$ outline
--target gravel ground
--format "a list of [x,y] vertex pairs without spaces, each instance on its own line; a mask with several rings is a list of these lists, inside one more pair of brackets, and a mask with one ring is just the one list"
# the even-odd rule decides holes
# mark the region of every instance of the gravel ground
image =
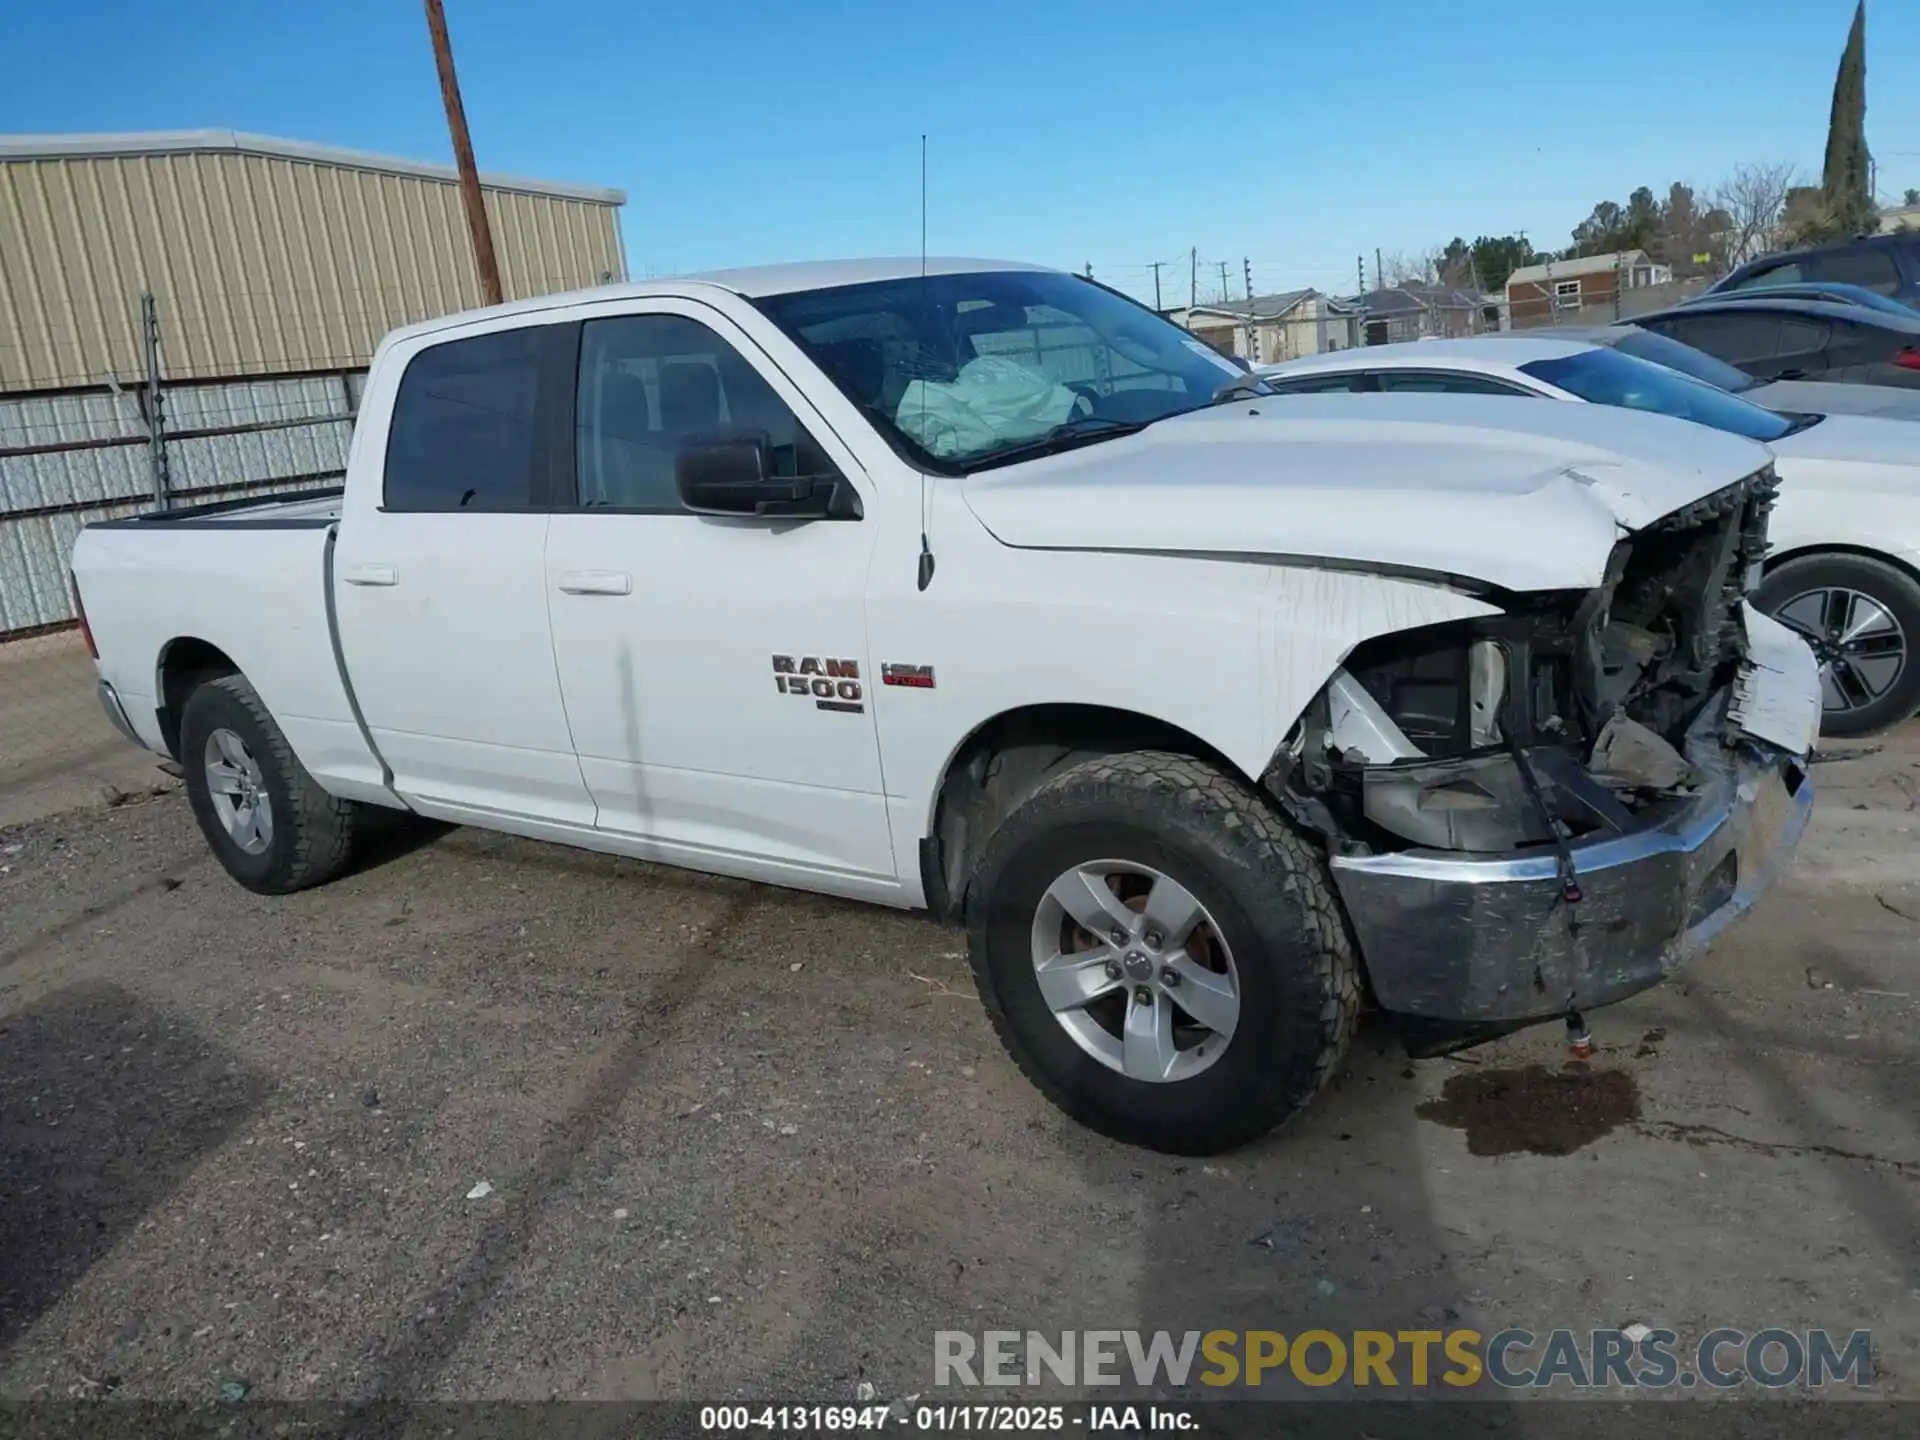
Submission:
[[0,644],[0,829],[84,807],[120,803],[173,789],[178,783],[154,768],[152,757],[127,742],[108,720],[97,697],[97,671],[77,632],[65,631]]
[[1449,1311],[1471,1326],[1872,1327],[1879,1394],[1920,1387],[1920,1130],[1915,1119],[1920,1007],[1920,727],[1860,758],[1820,766],[1821,809],[1789,880],[1681,980],[1591,1018],[1600,1048],[1571,1140],[1502,1118],[1501,1105],[1564,1073],[1562,1036],[1543,1029],[1450,1059],[1410,1063],[1370,1028],[1336,1087],[1281,1136],[1206,1164],[1129,1150],[1090,1136],[1047,1107],[1000,1054],[970,989],[959,935],[918,918],[464,830],[401,828],[356,873],[324,889],[273,901],[243,893],[214,865],[177,794],[0,830],[0,1398],[123,1396],[209,1400],[238,1382],[256,1399],[851,1398],[864,1381],[884,1400],[927,1389],[937,1328],[1430,1328]]

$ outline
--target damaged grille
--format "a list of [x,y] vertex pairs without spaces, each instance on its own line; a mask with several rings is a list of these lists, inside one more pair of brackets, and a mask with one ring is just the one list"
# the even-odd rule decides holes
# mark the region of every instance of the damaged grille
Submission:
[[1734,680],[1745,649],[1742,602],[1758,579],[1778,480],[1771,466],[1663,517],[1616,544],[1599,587],[1512,597],[1501,614],[1381,636],[1354,649],[1337,680],[1308,708],[1267,778],[1269,789],[1336,845],[1374,850],[1420,846],[1482,852],[1509,852],[1635,826],[1645,807],[1684,792],[1692,781],[1683,738],[1710,699]]
[[1704,497],[1647,526],[1617,546],[1609,564],[1607,581],[1583,602],[1577,625],[1587,663],[1577,667],[1584,732],[1593,736],[1617,709],[1669,739],[1678,737],[1708,697],[1731,679],[1745,643],[1740,604],[1757,577],[1767,546],[1767,519],[1777,492],[1777,479],[1771,464],[1747,479]]

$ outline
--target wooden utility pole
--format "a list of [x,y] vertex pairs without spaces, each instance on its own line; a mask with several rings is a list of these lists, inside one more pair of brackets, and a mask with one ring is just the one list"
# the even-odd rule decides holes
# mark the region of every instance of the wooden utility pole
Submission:
[[1153,272],[1155,289],[1155,309],[1157,313],[1164,313],[1162,304],[1160,274],[1163,262],[1154,261],[1151,267]]
[[464,209],[472,244],[484,304],[499,305],[503,298],[496,257],[461,98],[441,0],[424,0],[442,95],[458,171]]

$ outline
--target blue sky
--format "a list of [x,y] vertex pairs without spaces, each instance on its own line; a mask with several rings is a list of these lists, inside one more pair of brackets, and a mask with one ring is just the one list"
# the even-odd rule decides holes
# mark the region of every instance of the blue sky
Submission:
[[[938,252],[1016,257],[1081,268],[1149,297],[1157,258],[1169,302],[1184,297],[1190,248],[1201,256],[1203,299],[1228,259],[1237,293],[1243,257],[1253,260],[1256,288],[1352,289],[1355,257],[1524,228],[1536,244],[1561,244],[1595,201],[1681,178],[1708,186],[1739,161],[1789,161],[1818,174],[1834,71],[1853,0],[1612,0],[1589,6],[1522,0],[1274,0],[1259,6],[1201,8],[1120,0],[1006,0],[802,3],[445,0],[481,168],[623,187],[629,264],[636,275],[724,265],[917,250],[919,134],[931,137],[930,247]],[[420,5],[413,0],[338,0],[294,6],[235,0],[99,0],[16,6],[0,35],[0,130],[19,132],[227,127],[444,162],[450,154]],[[1920,0],[1868,0],[1869,132],[1885,194],[1920,184]]]

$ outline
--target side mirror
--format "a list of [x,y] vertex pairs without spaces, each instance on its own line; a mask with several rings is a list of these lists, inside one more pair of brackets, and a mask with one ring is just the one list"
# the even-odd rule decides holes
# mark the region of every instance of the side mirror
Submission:
[[767,445],[757,438],[686,444],[676,456],[675,477],[681,501],[689,511],[699,514],[797,520],[860,518],[861,510],[856,495],[838,474],[779,476],[769,473]]

